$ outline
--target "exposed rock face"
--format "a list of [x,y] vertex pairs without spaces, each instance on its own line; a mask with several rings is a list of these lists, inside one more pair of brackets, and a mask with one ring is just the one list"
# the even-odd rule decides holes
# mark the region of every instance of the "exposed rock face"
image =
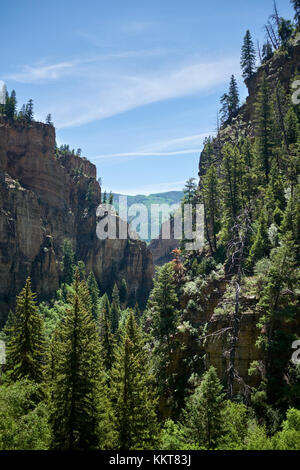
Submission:
[[22,289],[26,276],[31,275],[34,289],[38,292],[39,298],[46,298],[53,294],[58,287],[61,274],[62,243],[66,238],[71,240],[77,259],[85,262],[88,271],[93,270],[100,285],[105,288],[112,282],[126,279],[130,296],[143,303],[147,297],[152,284],[153,266],[152,257],[144,242],[133,240],[99,240],[96,235],[96,210],[101,198],[101,190],[96,178],[96,167],[86,159],[70,154],[63,155],[59,159],[55,154],[55,129],[51,126],[36,122],[28,127],[7,124],[4,120],[0,120],[0,327],[5,320],[9,309],[14,306],[15,296]]
[[[151,240],[149,248],[153,256],[153,260],[155,265],[160,266],[164,265],[166,263],[170,262],[173,258],[172,251],[178,248],[180,240],[174,238],[174,219],[171,219],[171,222],[167,221],[162,224],[159,236],[159,238]],[[163,238],[164,233],[168,234],[168,224],[170,224],[170,236],[167,238]]]

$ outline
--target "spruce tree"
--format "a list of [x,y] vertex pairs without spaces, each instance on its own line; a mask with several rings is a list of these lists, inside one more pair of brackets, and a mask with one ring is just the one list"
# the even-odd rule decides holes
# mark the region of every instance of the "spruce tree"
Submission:
[[271,106],[270,91],[266,76],[264,72],[261,82],[256,107],[256,121],[257,143],[257,147],[258,169],[262,171],[265,177],[265,182],[269,183],[269,176],[271,165],[271,161],[273,149],[273,123]]
[[111,330],[110,311],[110,305],[109,300],[107,294],[104,294],[100,302],[100,307],[99,309],[100,313],[98,323],[99,325],[101,342],[103,350],[103,361],[105,369],[108,371],[111,369],[113,361],[114,349],[114,340],[113,335]]
[[217,238],[219,213],[218,206],[217,194],[218,190],[218,183],[215,166],[211,165],[206,173],[202,179],[202,194],[205,212],[205,217],[206,237],[208,241],[211,248],[211,252],[216,251],[217,245]]
[[295,19],[298,23],[299,26],[300,24],[300,0],[291,0],[291,2],[295,10]]
[[177,329],[179,322],[178,299],[176,291],[174,272],[174,267],[172,263],[168,263],[159,269],[154,281],[154,286],[149,298],[147,306],[147,315],[151,324],[151,333],[154,343],[153,356],[154,354],[155,371],[159,389],[159,393],[162,400],[166,400],[171,408],[175,409],[176,405],[176,399],[175,395],[176,389],[176,373],[172,369],[172,364],[177,345],[176,339]]
[[9,98],[8,93],[6,94],[5,111],[6,116],[9,120],[13,120],[15,116],[16,112],[16,104],[17,106],[16,93],[13,89]]
[[25,378],[33,382],[39,383],[43,382],[45,361],[46,347],[44,339],[43,324],[43,320],[39,313],[36,303],[36,295],[31,290],[31,281],[29,276],[26,281],[25,286],[17,297],[17,302],[15,314],[10,319],[10,324],[7,330],[9,338],[7,346],[7,368],[10,379],[14,382]]
[[120,294],[120,301],[121,303],[125,303],[127,299],[128,294],[128,290],[126,280],[124,279],[122,279],[122,281],[119,294]]
[[133,311],[131,311],[120,343],[117,347],[115,353],[115,362],[112,369],[111,376],[111,392],[116,419],[118,436],[118,448],[122,450],[142,450],[155,449],[157,443],[158,425],[155,411],[156,403],[151,384],[151,378],[145,353],[141,330],[136,323]]
[[118,328],[121,310],[120,309],[120,305],[119,292],[118,288],[116,284],[114,284],[112,295],[112,300],[110,308],[110,317],[112,333],[116,332]]
[[231,77],[228,98],[229,96],[229,118],[231,119],[236,116],[237,113],[239,109],[239,94],[237,82],[233,74]]
[[224,418],[222,413],[225,405],[225,395],[221,384],[214,367],[211,367],[203,376],[200,384],[196,389],[193,395],[187,400],[187,404],[183,414],[183,422],[187,439],[207,449],[216,449],[223,432],[223,426]]
[[264,208],[261,211],[260,216],[258,220],[258,226],[256,234],[250,249],[249,257],[248,258],[246,264],[248,268],[252,268],[256,262],[260,259],[269,255],[270,249],[270,243],[268,235],[268,227],[267,214]]
[[52,427],[52,448],[66,450],[83,450],[112,448],[114,444],[114,432],[113,417],[108,397],[102,360],[102,353],[95,321],[92,316],[92,308],[89,302],[89,292],[86,282],[79,280],[79,274],[77,269],[72,286],[73,290],[69,300],[72,308],[68,308],[65,317],[58,326],[56,332],[52,350],[52,395],[50,420]]
[[94,271],[91,271],[88,277],[87,284],[88,282],[88,287],[91,299],[92,309],[92,314],[94,319],[98,319],[99,296],[99,290],[97,281],[93,272]]
[[252,40],[250,31],[248,29],[244,38],[244,42],[242,47],[241,64],[244,79],[249,79],[253,76],[255,69],[256,59],[256,55],[254,45]]
[[74,252],[73,250],[71,241],[67,239],[65,239],[63,243],[63,282],[68,283],[66,284],[71,284],[73,280],[74,268]]

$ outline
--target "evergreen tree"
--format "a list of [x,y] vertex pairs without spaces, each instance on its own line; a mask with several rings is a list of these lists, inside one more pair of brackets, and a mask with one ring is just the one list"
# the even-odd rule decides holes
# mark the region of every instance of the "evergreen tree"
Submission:
[[243,77],[246,79],[250,79],[253,75],[255,70],[256,59],[256,55],[254,45],[252,40],[250,31],[248,29],[244,38],[244,42],[242,47],[241,64],[242,69],[243,73]]
[[68,283],[66,284],[71,284],[73,280],[74,268],[74,252],[73,250],[71,241],[67,239],[65,239],[63,243],[63,282]]
[[44,368],[46,357],[46,348],[44,340],[43,321],[39,313],[36,303],[36,294],[32,293],[31,288],[31,281],[29,276],[26,281],[25,286],[17,297],[17,302],[15,315],[10,320],[10,327],[8,327],[8,332],[9,338],[7,346],[7,368],[10,379],[14,382],[25,378],[33,382],[39,383],[43,382],[44,376]]
[[113,205],[114,198],[114,194],[113,196],[112,191],[110,191],[109,196],[108,204],[111,205]]
[[211,165],[206,173],[202,179],[202,195],[205,213],[206,236],[208,240],[209,244],[211,248],[211,252],[215,251],[217,247],[217,240],[216,236],[218,231],[218,222],[219,216],[217,195],[218,189],[218,183],[215,166]]
[[258,220],[258,226],[256,234],[251,247],[248,259],[246,264],[248,268],[252,268],[256,261],[268,255],[270,251],[270,243],[268,235],[268,230],[267,215],[264,207],[261,211],[260,216]]
[[151,378],[148,367],[143,344],[142,333],[135,320],[133,310],[129,315],[120,345],[116,348],[115,361],[111,374],[111,393],[116,417],[118,436],[118,448],[124,450],[140,450],[155,449],[157,444],[158,426],[155,410],[156,406],[156,402],[150,382]]
[[220,101],[221,107],[220,111],[221,121],[222,124],[226,123],[229,119],[229,97],[228,93],[224,93],[221,98]]
[[183,191],[184,193],[183,203],[186,204],[193,204],[197,187],[195,183],[195,178],[189,178],[186,183]]
[[13,120],[15,116],[16,112],[16,104],[17,106],[16,94],[15,90],[12,90],[10,97],[6,93],[5,112],[6,116],[9,120]]
[[63,450],[84,450],[113,448],[114,442],[114,430],[113,417],[108,397],[102,361],[102,354],[96,326],[91,313],[92,308],[89,302],[89,291],[85,281],[80,282],[77,269],[73,283],[73,289],[69,301],[72,308],[67,309],[66,317],[58,325],[52,350],[53,377],[52,390],[52,400],[50,421],[52,425],[52,448]]
[[267,62],[273,55],[273,51],[272,46],[268,40],[263,46],[262,50],[262,54],[263,62]]
[[114,340],[113,335],[111,331],[110,310],[110,305],[109,300],[107,294],[103,294],[105,295],[101,298],[100,305],[100,313],[99,322],[100,334],[101,342],[103,350],[103,362],[106,370],[109,371],[112,367],[114,352]]
[[262,78],[256,106],[256,119],[257,141],[257,151],[258,165],[259,169],[263,171],[265,178],[265,180],[268,184],[271,165],[270,160],[272,156],[273,144],[273,124],[271,108],[271,103],[269,85],[268,85],[266,76],[264,73]]
[[97,281],[93,272],[92,270],[89,275],[87,280],[90,296],[91,297],[92,311],[93,318],[96,319],[98,318],[98,314],[99,296],[99,290]]
[[283,18],[280,18],[280,22],[278,31],[282,46],[286,46],[288,41],[292,35],[293,31],[293,26],[291,21]]
[[46,120],[46,124],[52,126],[53,126],[52,117],[50,113],[48,115],[47,113]]
[[31,123],[33,120],[33,114],[34,116],[33,109],[33,101],[31,98],[26,105],[25,112],[25,117],[28,123]]
[[120,294],[120,301],[121,303],[125,303],[127,299],[128,294],[128,290],[126,281],[123,277],[122,281],[119,294]]
[[187,400],[187,404],[183,416],[183,422],[187,439],[191,439],[195,443],[208,449],[216,449],[223,432],[223,425],[224,419],[222,414],[225,404],[225,395],[221,384],[214,367],[211,367],[203,376],[201,383],[196,389],[193,395]]
[[116,332],[118,328],[121,310],[120,309],[120,305],[119,292],[118,288],[116,284],[114,284],[112,295],[112,300],[110,308],[110,318],[112,333]]
[[239,109],[239,93],[237,83],[235,78],[233,74],[231,77],[229,91],[229,119],[231,119],[236,116],[237,113]]
[[300,0],[291,0],[291,2],[295,10],[295,19],[298,23],[299,26],[300,22]]
[[179,322],[178,301],[174,276],[174,268],[172,262],[160,268],[154,280],[154,285],[149,298],[147,306],[147,314],[149,315],[151,323],[151,335],[154,341],[154,348],[153,352],[156,372],[156,376],[159,388],[159,396],[169,402],[169,406],[172,408],[176,407],[176,399],[174,395],[176,388],[176,374],[172,369],[173,356],[177,348],[176,335]]
[[80,281],[84,280],[86,279],[86,275],[85,264],[82,260],[79,260],[77,264],[77,268],[79,273]]

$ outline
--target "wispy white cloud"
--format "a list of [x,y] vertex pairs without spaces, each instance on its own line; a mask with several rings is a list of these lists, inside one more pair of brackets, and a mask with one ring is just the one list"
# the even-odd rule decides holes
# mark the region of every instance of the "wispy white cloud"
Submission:
[[93,162],[94,160],[96,161],[102,159],[106,159],[124,157],[146,157],[157,156],[161,157],[166,156],[177,156],[195,153],[199,152],[199,148],[197,149],[188,149],[180,150],[169,152],[150,152],[152,151],[146,152],[138,151],[134,152],[116,153],[106,154],[93,157]]
[[[152,51],[123,51],[123,52],[69,61],[65,61],[49,65],[42,64],[34,66],[25,66],[21,71],[7,76],[11,80],[26,83],[42,83],[51,80],[57,81],[50,103],[45,101],[41,115],[48,114],[49,107],[57,128],[67,128],[77,126],[125,112],[141,106],[203,92],[228,81],[231,73],[239,74],[239,61],[235,58],[229,58],[207,63],[200,62],[192,63],[165,65],[165,61],[161,61],[160,66],[151,64],[152,70],[145,72],[144,68],[130,62],[120,62],[120,58],[141,57]],[[66,77],[70,78],[69,86],[65,88],[65,80],[61,85],[59,79]],[[100,60],[105,58],[113,60],[104,63]],[[63,97],[64,106],[60,106]]]
[[[90,96],[84,96],[84,108],[81,101],[77,103],[73,96],[73,107],[71,115],[64,113],[61,108],[56,115],[56,123],[58,127],[63,128],[76,126],[115,115],[148,104],[198,93],[212,88],[220,84],[228,82],[230,74],[239,70],[238,60],[233,59],[225,59],[217,62],[205,63],[198,63],[185,66],[174,66],[172,70],[166,70],[146,75],[115,74],[111,77],[107,74],[104,81],[101,73],[92,80],[89,80],[90,87]],[[99,85],[95,89],[95,84]]]
[[[93,161],[98,162],[109,162],[110,160],[113,165],[116,159],[119,162],[138,158],[159,157],[179,156],[186,155],[199,154],[205,137],[214,134],[209,132],[195,135],[187,136],[174,139],[164,140],[133,151],[118,153],[113,153],[98,155],[92,158]],[[190,146],[194,144],[194,147]]]
[[43,65],[31,66],[25,65],[21,71],[9,75],[5,78],[18,82],[23,83],[32,83],[41,81],[46,80],[58,80],[61,76],[74,67],[75,63],[73,62],[61,62],[55,64],[47,65]]

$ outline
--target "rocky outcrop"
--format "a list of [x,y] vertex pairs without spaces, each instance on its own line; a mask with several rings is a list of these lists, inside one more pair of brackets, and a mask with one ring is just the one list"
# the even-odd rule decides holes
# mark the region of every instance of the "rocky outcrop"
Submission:
[[[161,266],[169,262],[173,259],[172,251],[179,247],[180,240],[174,238],[174,220],[172,217],[171,220],[168,220],[163,223],[160,230],[159,238],[150,240],[149,248],[153,257],[154,265]],[[170,229],[167,227],[170,223]]]
[[55,155],[55,129],[51,126],[36,122],[27,127],[18,123],[10,124],[2,119],[0,123],[0,327],[4,323],[9,309],[14,307],[15,296],[23,286],[26,276],[31,275],[34,287],[40,299],[50,297],[58,287],[61,276],[62,245],[65,238],[71,240],[77,259],[85,262],[88,271],[93,270],[100,285],[104,289],[113,282],[119,283],[125,278],[131,298],[143,303],[146,299],[152,284],[153,264],[151,255],[144,242],[137,240],[99,240],[96,234],[96,210],[101,200],[101,189],[96,179],[96,167],[86,159],[69,153]]

